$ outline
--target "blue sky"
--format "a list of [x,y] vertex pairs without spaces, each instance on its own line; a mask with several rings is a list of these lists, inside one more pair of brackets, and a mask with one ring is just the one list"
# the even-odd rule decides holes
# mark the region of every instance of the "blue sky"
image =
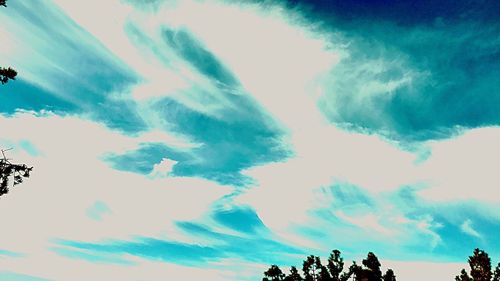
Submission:
[[16,68],[19,78],[0,87],[0,148],[12,148],[8,157],[35,166],[33,177],[1,198],[0,279],[19,280],[162,280],[171,276],[188,280],[259,280],[269,264],[298,265],[308,253],[326,257],[332,249],[340,249],[347,260],[360,259],[373,250],[386,266],[393,267],[400,280],[419,280],[431,270],[451,280],[476,246],[485,249],[497,263],[500,259],[500,248],[496,242],[500,226],[499,160],[500,156],[500,38],[499,5],[497,1],[313,1],[180,1],[144,0],[74,1],[67,0],[11,1],[0,12],[0,65]]

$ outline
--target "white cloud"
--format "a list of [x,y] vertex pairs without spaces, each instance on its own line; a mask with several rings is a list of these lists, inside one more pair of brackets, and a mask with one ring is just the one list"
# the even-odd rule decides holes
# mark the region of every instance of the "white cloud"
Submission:
[[167,158],[163,158],[160,163],[154,165],[153,168],[152,172],[150,174],[153,178],[158,177],[164,177],[171,173],[171,172],[177,161],[172,160]]
[[[11,189],[11,193],[1,198],[0,211],[0,219],[2,223],[2,234],[0,238],[0,248],[22,253],[32,254],[45,249],[53,238],[88,241],[98,241],[104,239],[130,239],[135,236],[142,236],[181,240],[188,239],[176,230],[173,223],[178,220],[196,220],[209,211],[212,203],[233,191],[231,187],[223,186],[207,180],[192,178],[172,177],[152,179],[136,174],[116,171],[98,159],[103,153],[112,151],[119,153],[136,147],[145,140],[142,136],[130,137],[111,131],[100,125],[73,117],[61,117],[52,115],[38,116],[27,113],[20,113],[10,117],[0,116],[0,126],[5,134],[0,139],[1,144],[13,144],[15,149],[9,152],[9,157],[20,163],[26,163],[35,167],[32,176],[21,185]],[[88,218],[86,210],[97,201],[104,202],[111,212],[98,221]],[[24,140],[29,140],[36,148],[38,155],[31,155],[15,145]],[[149,134],[147,141],[154,141]]]
[[468,266],[464,263],[454,263],[434,262],[412,261],[404,261],[386,260],[382,259],[381,262],[384,267],[393,269],[395,273],[397,280],[419,281],[420,280],[451,280],[460,273],[461,269]]
[[419,194],[428,200],[439,202],[458,200],[478,200],[483,202],[498,203],[500,196],[497,190],[500,185],[500,176],[496,169],[500,164],[500,150],[498,146],[500,142],[500,127],[486,127],[476,129],[466,130],[462,130],[461,134],[446,140],[432,141],[428,143],[431,151],[431,155],[419,168],[420,177],[428,183],[428,188],[421,190]]
[[472,224],[472,220],[468,219],[462,223],[460,227],[461,231],[471,236],[478,238],[482,238],[482,236],[478,231],[474,229]]
[[16,258],[2,260],[2,269],[7,269],[14,272],[58,281],[67,280],[114,280],[135,281],[139,280],[150,281],[158,281],[167,279],[186,280],[197,280],[222,281],[235,280],[232,272],[222,269],[209,269],[189,267],[134,257],[125,257],[130,261],[134,263],[133,265],[126,265],[99,263],[63,257],[49,251],[42,250],[36,253],[32,253],[28,256],[23,258]]

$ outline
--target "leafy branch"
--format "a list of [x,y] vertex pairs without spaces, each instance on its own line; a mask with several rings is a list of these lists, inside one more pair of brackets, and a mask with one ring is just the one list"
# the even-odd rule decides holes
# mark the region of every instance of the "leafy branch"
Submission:
[[28,178],[33,168],[28,166],[24,164],[12,164],[6,157],[4,152],[8,150],[1,150],[2,156],[0,160],[0,196],[8,193],[9,189],[9,183],[12,178],[13,182],[13,186],[23,183],[23,178]]

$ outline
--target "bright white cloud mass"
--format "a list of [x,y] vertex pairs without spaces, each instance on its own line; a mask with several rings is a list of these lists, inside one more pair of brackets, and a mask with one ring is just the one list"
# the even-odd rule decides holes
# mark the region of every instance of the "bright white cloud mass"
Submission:
[[[325,257],[333,249],[340,249],[347,260],[361,260],[369,250],[377,254],[383,265],[394,269],[399,280],[452,280],[475,247],[485,248],[495,262],[499,260],[500,202],[500,107],[498,54],[500,25],[485,8],[459,16],[460,1],[445,1],[449,14],[443,15],[429,2],[405,17],[406,1],[388,14],[377,4],[361,0],[362,6],[329,1],[249,1],[73,0],[10,1],[0,9],[0,67],[11,66],[19,72],[17,79],[0,86],[0,147],[16,162],[34,166],[33,176],[0,198],[0,280],[262,280],[262,273],[271,263],[285,267],[298,264],[309,253]],[[439,274],[429,279],[430,270]]]

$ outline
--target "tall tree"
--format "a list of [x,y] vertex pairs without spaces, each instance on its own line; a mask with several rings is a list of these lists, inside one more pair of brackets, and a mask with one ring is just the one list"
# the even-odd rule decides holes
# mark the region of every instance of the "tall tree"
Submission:
[[[474,251],[472,256],[469,256],[468,262],[470,267],[470,276],[465,269],[462,269],[461,274],[454,279],[460,281],[470,281],[468,280],[477,281],[489,281],[496,277],[494,275],[492,272],[491,260],[488,254],[484,251],[477,248]],[[497,275],[497,270],[495,270],[495,274],[497,277],[500,272],[500,268],[498,267],[499,272]]]
[[321,261],[319,257],[316,257],[315,260],[315,265],[318,270],[319,270],[318,277],[317,281],[332,281],[332,279],[330,275],[326,266],[322,265]]
[[344,266],[344,262],[340,251],[336,249],[337,250],[333,250],[328,259],[328,268],[332,277],[333,281],[339,281],[340,279],[340,274],[342,273]]
[[303,279],[302,277],[295,266],[292,266],[290,270],[290,274],[285,277],[284,281],[303,281]]
[[477,248],[474,251],[473,256],[469,257],[469,263],[471,270],[471,275],[474,281],[490,281],[492,277],[491,266],[491,260],[486,252]]
[[317,257],[310,255],[303,262],[303,267],[302,269],[304,274],[305,280],[306,281],[317,281],[319,280],[319,276],[320,268],[318,268],[316,261]]
[[382,273],[380,268],[381,264],[376,256],[373,252],[369,252],[366,259],[363,260],[362,263],[368,270],[367,274],[368,276],[368,280],[371,281],[378,281],[382,280]]

